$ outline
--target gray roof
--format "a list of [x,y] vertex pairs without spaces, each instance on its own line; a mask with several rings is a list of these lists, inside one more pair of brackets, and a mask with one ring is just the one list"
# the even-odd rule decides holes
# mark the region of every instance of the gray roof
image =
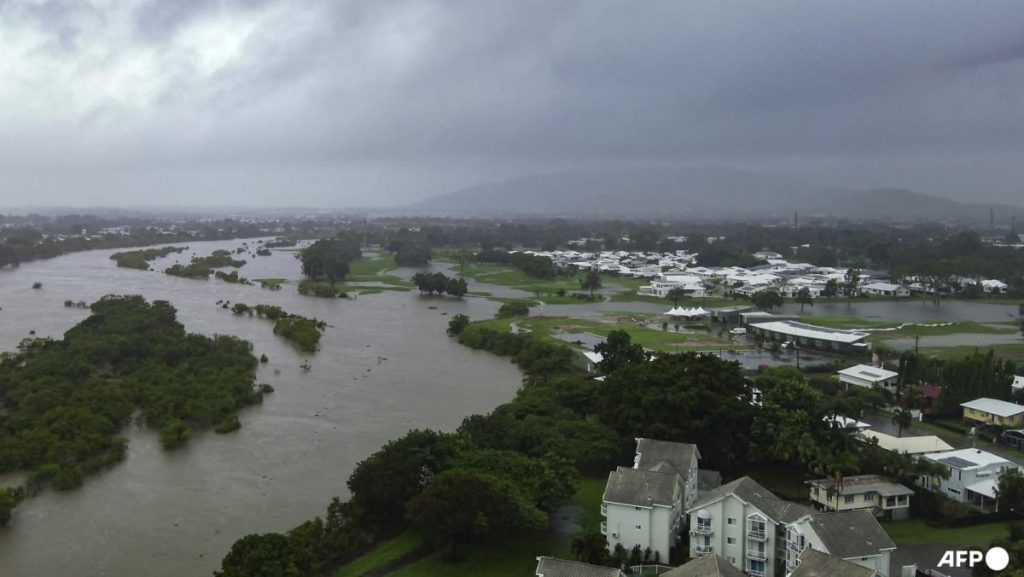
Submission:
[[661,577],[746,577],[744,573],[716,554],[698,557],[681,566],[662,574]]
[[538,562],[535,574],[539,577],[623,577],[623,573],[619,569],[606,567],[542,556],[537,558]]
[[636,461],[636,468],[643,469],[653,469],[660,466],[668,465],[685,480],[688,476],[691,464],[699,455],[696,445],[691,444],[642,438],[637,438]]
[[655,505],[671,506],[675,503],[676,491],[680,481],[680,476],[673,472],[667,472],[640,470],[623,467],[619,467],[614,471],[610,472],[603,497],[603,501],[637,506],[648,507]]
[[791,573],[789,577],[874,577],[876,573],[871,569],[855,564],[835,556],[820,552],[808,547],[800,556],[800,562],[797,568]]
[[[886,479],[878,475],[861,475],[844,477],[841,495],[848,495],[870,493],[877,493],[885,497],[896,496],[913,495],[914,491],[902,485]],[[835,487],[835,478],[825,478],[809,481],[809,484],[818,486],[826,490]]]
[[885,550],[895,549],[896,546],[872,513],[866,509],[850,511],[818,513],[811,516],[809,523],[830,554],[845,559],[878,555]]
[[742,477],[711,491],[697,499],[687,511],[692,511],[720,500],[728,496],[734,496],[758,509],[776,522],[787,523],[794,522],[812,513],[812,509],[806,506],[781,499],[749,477]]

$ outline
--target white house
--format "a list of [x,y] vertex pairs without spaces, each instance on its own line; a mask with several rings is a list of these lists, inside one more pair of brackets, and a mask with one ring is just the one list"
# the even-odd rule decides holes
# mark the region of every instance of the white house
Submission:
[[987,279],[980,282],[985,293],[1001,294],[1006,292],[1008,288],[1007,283],[993,279]]
[[994,504],[997,497],[995,492],[999,478],[1006,469],[1020,469],[1020,466],[1000,456],[975,448],[967,448],[959,450],[924,455],[926,459],[947,467],[949,478],[923,476],[920,480],[922,486],[959,502],[975,504],[983,508]]
[[1024,376],[1014,376],[1014,379],[1011,385],[1011,390],[1015,392],[1018,391],[1024,390]]
[[866,510],[814,513],[787,526],[785,550],[787,573],[794,572],[805,558],[804,554],[807,549],[812,549],[865,568],[882,577],[888,577],[891,555],[896,546],[872,513]]
[[910,289],[904,286],[898,284],[883,282],[875,282],[863,285],[859,288],[863,293],[871,295],[882,296],[909,297],[911,293]]
[[837,372],[840,382],[847,384],[847,389],[851,386],[872,387],[876,385],[890,391],[895,392],[899,373],[865,364],[860,364],[841,370]]
[[787,525],[813,513],[810,508],[781,499],[749,477],[743,477],[711,491],[697,499],[687,511],[690,521],[690,550],[693,557],[717,554],[752,577],[785,577],[784,559],[779,556],[785,539]]
[[685,521],[683,514],[684,508],[695,500],[699,485],[698,471],[699,451],[695,445],[641,438],[636,438],[637,446],[633,468],[620,467],[610,473],[602,500],[601,513],[606,519],[600,527],[611,549],[620,544],[628,551],[638,547],[643,553],[649,548],[659,562],[668,563],[671,549],[678,543],[681,528]]

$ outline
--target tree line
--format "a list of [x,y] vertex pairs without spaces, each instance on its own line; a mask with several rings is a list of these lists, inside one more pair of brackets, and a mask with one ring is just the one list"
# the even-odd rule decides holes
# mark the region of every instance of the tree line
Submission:
[[468,286],[466,280],[462,278],[449,277],[439,272],[434,273],[418,272],[411,279],[420,292],[432,295],[435,294],[445,294],[456,297],[463,297],[468,291]]

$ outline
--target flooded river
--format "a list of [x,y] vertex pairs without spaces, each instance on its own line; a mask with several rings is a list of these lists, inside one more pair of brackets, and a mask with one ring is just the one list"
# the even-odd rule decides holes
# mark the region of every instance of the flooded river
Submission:
[[[63,307],[66,299],[91,302],[108,293],[134,294],[171,301],[189,332],[234,334],[253,342],[256,354],[266,353],[271,361],[259,369],[258,381],[272,384],[276,390],[263,404],[241,412],[242,430],[228,435],[197,434],[183,450],[163,452],[153,432],[129,427],[124,433],[130,442],[125,461],[87,480],[81,489],[67,492],[48,490],[18,507],[11,526],[0,531],[0,577],[162,577],[209,576],[235,539],[252,532],[282,531],[323,512],[332,496],[346,496],[345,482],[355,464],[386,442],[417,426],[453,430],[467,414],[487,411],[515,396],[521,374],[508,360],[466,348],[443,336],[449,315],[461,312],[478,319],[492,316],[498,304],[481,299],[425,299],[413,292],[387,292],[351,300],[302,297],[291,284],[278,291],[227,283],[176,278],[159,273],[116,268],[107,251],[91,251],[0,270],[0,350],[11,350],[34,329],[38,336],[57,336],[88,315],[88,311]],[[289,311],[329,322],[318,353],[305,355],[272,333],[273,322],[234,315],[214,304],[221,299],[250,304],[275,304]],[[275,251],[273,256],[252,258],[239,272],[247,278],[299,278],[299,264],[291,252]],[[192,243],[190,251],[154,262],[159,271],[175,260],[241,246],[243,241]],[[313,369],[306,374],[299,367],[307,358]]]

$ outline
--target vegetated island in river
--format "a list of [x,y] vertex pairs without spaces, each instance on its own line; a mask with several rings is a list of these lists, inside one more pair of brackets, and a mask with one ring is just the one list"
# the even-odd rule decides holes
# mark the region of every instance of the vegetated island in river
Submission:
[[[247,261],[241,260],[235,260],[227,250],[215,250],[210,256],[204,257],[194,257],[188,265],[175,264],[164,271],[168,275],[190,278],[200,278],[206,280],[214,271],[214,269],[228,267],[239,268],[245,265]],[[234,282],[237,282],[237,276]]]
[[[242,303],[235,303],[230,310],[237,315],[247,314],[251,316],[255,314],[262,318],[275,321],[274,332],[297,345],[300,349],[306,352],[316,352],[322,332],[326,327],[326,322],[288,313],[278,306],[261,304],[253,306]],[[228,304],[224,303],[221,308],[227,308]]]
[[151,261],[157,258],[166,256],[173,253],[180,253],[187,249],[187,247],[178,247],[170,246],[160,248],[146,249],[118,252],[111,255],[110,259],[115,261],[118,267],[142,270],[149,270]]
[[176,310],[166,301],[147,302],[142,296],[106,296],[91,305],[91,315],[65,333],[61,340],[39,338],[22,340],[17,352],[0,354],[0,473],[31,471],[26,486],[11,490],[0,488],[0,523],[8,516],[14,503],[49,484],[61,491],[79,486],[85,477],[124,459],[126,441],[119,432],[133,419],[160,431],[160,441],[166,449],[186,443],[194,429],[213,427],[220,433],[238,429],[237,409],[262,401],[262,391],[254,384],[257,359],[252,355],[250,342],[231,336],[189,334],[176,319]]

